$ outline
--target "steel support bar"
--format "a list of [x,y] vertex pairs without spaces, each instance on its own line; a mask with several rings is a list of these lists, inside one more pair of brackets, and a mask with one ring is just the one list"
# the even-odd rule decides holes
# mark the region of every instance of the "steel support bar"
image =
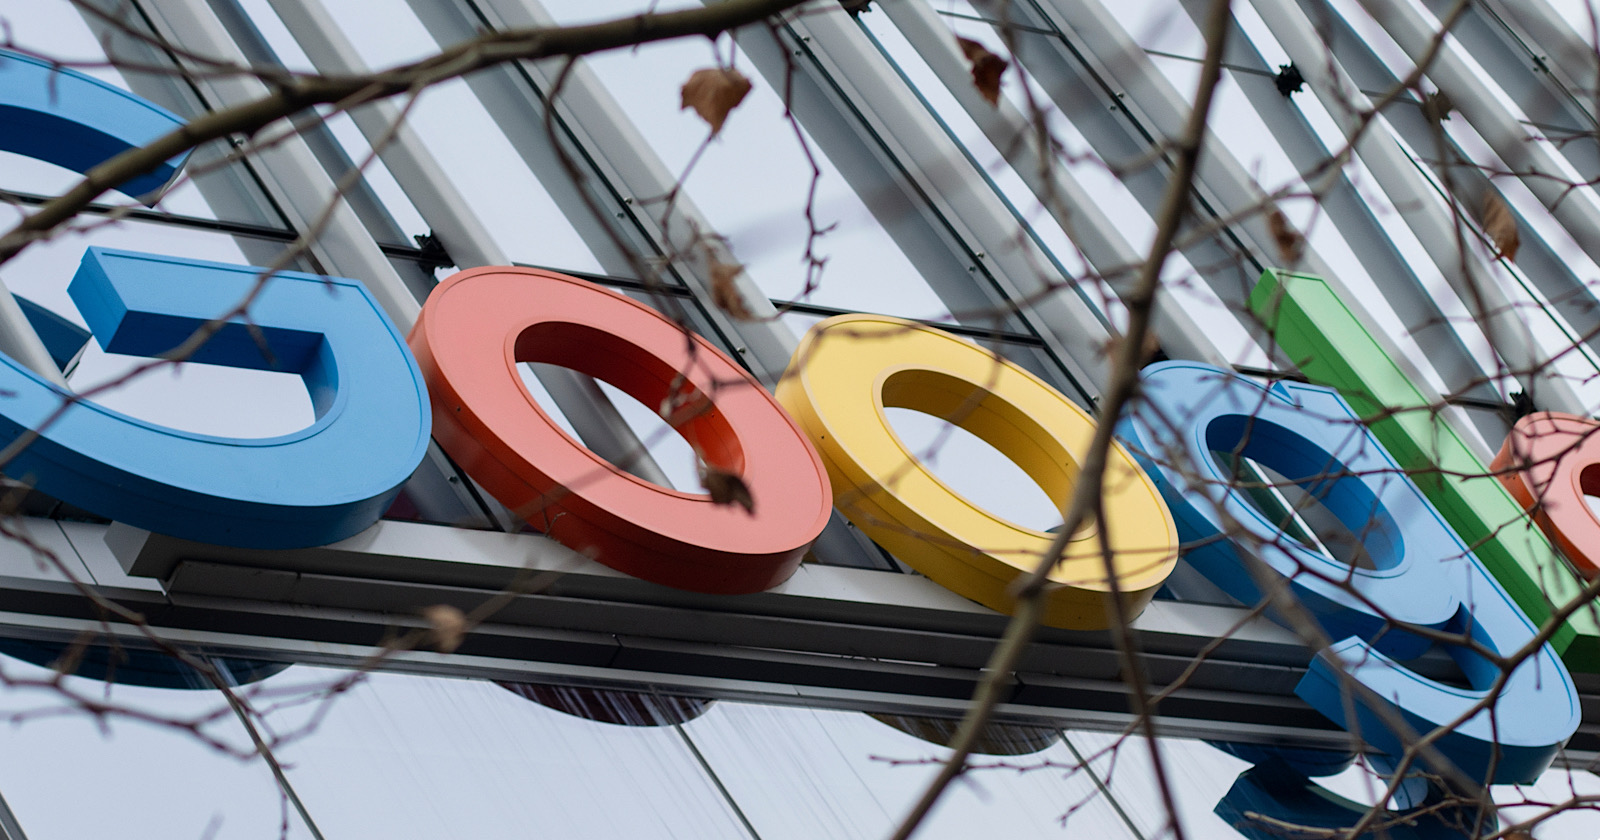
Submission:
[[[1549,75],[1561,89],[1563,98],[1571,110],[1582,114],[1591,125],[1600,125],[1595,109],[1596,78],[1600,76],[1600,57],[1545,0],[1482,0],[1482,13],[1492,15],[1498,23],[1506,25],[1519,43],[1528,51],[1536,72]],[[1543,115],[1535,111],[1532,115],[1537,121]],[[1468,11],[1479,12],[1470,6]]]

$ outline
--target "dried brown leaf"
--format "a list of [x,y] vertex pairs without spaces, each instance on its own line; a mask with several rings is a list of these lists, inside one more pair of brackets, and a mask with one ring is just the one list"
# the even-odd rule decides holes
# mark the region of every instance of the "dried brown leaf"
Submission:
[[710,125],[712,135],[719,133],[729,113],[734,108],[740,104],[752,87],[750,80],[737,70],[730,68],[703,68],[693,72],[681,89],[681,109],[693,108],[698,115]]
[[970,65],[974,85],[981,95],[993,106],[997,106],[1000,95],[1001,78],[1009,65],[1009,61],[991,52],[980,43],[974,40],[957,36],[957,43]]
[[1273,207],[1268,215],[1269,230],[1281,258],[1286,265],[1296,265],[1304,254],[1305,240],[1301,233],[1292,226],[1284,215],[1277,207]]
[[750,490],[741,477],[708,464],[704,471],[702,482],[713,503],[721,505],[737,504],[745,509],[747,513],[753,514],[754,504]]
[[1440,91],[1424,94],[1420,106],[1423,115],[1431,122],[1437,125],[1441,122],[1450,118],[1450,113],[1454,108],[1453,102],[1447,93]]
[[1520,246],[1520,236],[1515,219],[1509,208],[1497,192],[1491,190],[1486,194],[1483,215],[1483,228],[1498,250],[1498,256],[1514,261]]
[[463,612],[456,607],[444,604],[437,604],[423,608],[422,613],[429,626],[429,641],[436,650],[446,653],[452,652],[458,648],[464,639],[467,629],[467,621]]
[[708,253],[708,271],[710,279],[712,299],[716,306],[731,317],[740,320],[754,320],[758,317],[750,310],[736,284],[736,279],[743,270],[743,265],[736,263],[725,263],[719,260],[714,253]]

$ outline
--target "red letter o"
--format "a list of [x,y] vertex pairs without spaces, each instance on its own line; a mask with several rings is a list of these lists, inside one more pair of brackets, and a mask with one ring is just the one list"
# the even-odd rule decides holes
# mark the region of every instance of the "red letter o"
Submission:
[[[455,273],[432,292],[408,340],[432,395],[435,439],[463,469],[506,506],[555,539],[627,574],[677,588],[714,593],[743,593],[765,590],[789,577],[830,517],[832,498],[823,464],[803,433],[756,380],[717,349],[646,306],[580,279],[527,268],[489,267]],[[709,466],[741,477],[755,500],[754,514],[736,505],[716,504],[707,495],[670,490],[628,474],[572,439],[550,419],[521,384],[518,362],[541,362],[563,366],[606,381],[653,407],[674,395],[669,422],[692,444]]]
[[1591,578],[1600,575],[1600,522],[1586,503],[1585,495],[1600,495],[1600,424],[1590,419],[1556,412],[1537,412],[1519,419],[1492,463],[1497,478],[1567,556],[1580,573]]

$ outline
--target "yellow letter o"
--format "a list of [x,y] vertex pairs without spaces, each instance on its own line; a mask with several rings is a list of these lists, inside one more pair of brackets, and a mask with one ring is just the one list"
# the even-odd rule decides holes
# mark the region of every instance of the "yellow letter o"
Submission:
[[[802,340],[777,391],[778,400],[808,433],[824,459],[839,510],[857,527],[904,562],[948,589],[999,611],[1010,612],[1014,600],[1007,589],[1021,573],[1033,567],[1051,542],[1052,536],[998,517],[955,492],[924,466],[894,433],[884,408],[907,408],[938,416],[977,435],[1016,463],[1060,506],[1066,502],[1096,427],[1090,415],[1034,375],[986,350],[935,328],[885,316],[841,315],[816,324]],[[1079,529],[1051,574],[1044,623],[1073,630],[1106,628],[1110,595],[1098,530],[1105,530],[1119,585],[1131,615],[1143,609],[1174,567],[1179,550],[1174,520],[1156,488],[1122,446],[1116,445],[1108,463],[1103,492],[1104,521]]]

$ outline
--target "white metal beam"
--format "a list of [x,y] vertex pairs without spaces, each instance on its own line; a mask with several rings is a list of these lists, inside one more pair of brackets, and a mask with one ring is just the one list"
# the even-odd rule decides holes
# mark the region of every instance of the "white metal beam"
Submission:
[[1456,218],[1434,197],[1437,193],[1378,116],[1369,127],[1361,116],[1371,112],[1373,104],[1330,52],[1305,14],[1291,3],[1280,0],[1255,0],[1253,5],[1304,76],[1307,83],[1348,138],[1355,142],[1355,151],[1452,288],[1468,308],[1476,323],[1526,390],[1542,407],[1585,415],[1586,409],[1571,384],[1557,374],[1549,359],[1534,340],[1515,303],[1496,279],[1494,268],[1462,244]]
[[1107,327],[1074,280],[1031,236],[1024,223],[993,190],[979,166],[942,128],[842,8],[831,8],[785,21],[774,34],[752,26],[734,36],[774,89],[794,91],[795,100],[787,104],[955,316],[975,325],[1014,319],[1043,340],[1049,355],[1084,396],[1094,397],[1105,384]]
[[[1110,218],[1062,161],[1041,159],[1032,121],[1009,99],[1002,96],[996,104],[990,104],[972,83],[970,68],[948,28],[931,5],[920,2],[888,2],[878,7],[897,27],[985,135],[1112,288],[1118,295],[1126,295],[1144,257],[1124,236],[1122,227]],[[1154,327],[1165,351],[1172,358],[1204,361],[1225,368],[1231,364],[1188,310],[1163,297],[1157,300]]]

